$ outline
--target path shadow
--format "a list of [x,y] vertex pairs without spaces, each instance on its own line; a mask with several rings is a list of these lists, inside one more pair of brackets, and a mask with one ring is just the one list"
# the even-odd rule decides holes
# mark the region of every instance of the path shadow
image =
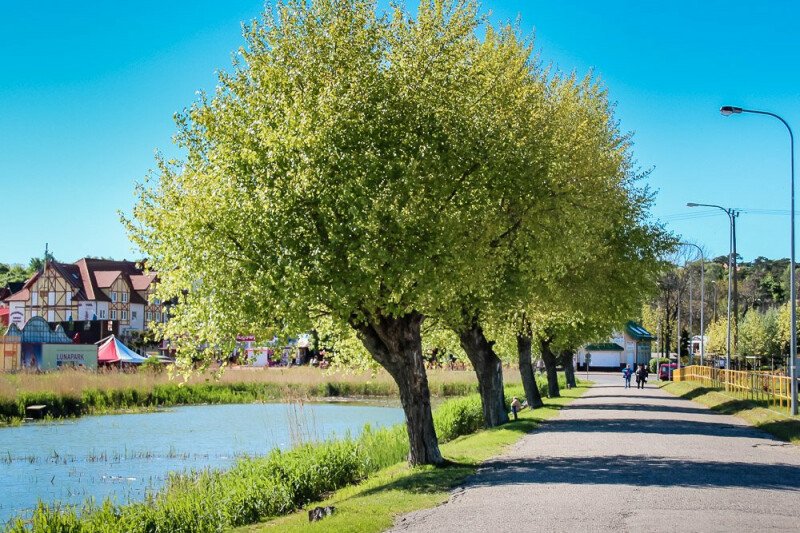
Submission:
[[486,464],[484,469],[471,479],[470,487],[493,486],[500,484],[548,484],[555,483],[621,485],[675,487],[742,487],[746,488],[800,491],[800,466],[781,464],[755,464],[740,462],[688,461],[671,458],[616,455],[578,458],[551,458],[516,460],[498,460]]
[[711,414],[708,408],[692,407],[675,407],[667,405],[632,404],[612,403],[595,404],[583,403],[578,405],[572,404],[564,407],[564,410],[591,410],[614,411],[633,411],[674,413],[697,414]]
[[705,436],[762,438],[766,440],[773,440],[770,436],[748,426],[712,422],[668,419],[610,419],[570,420],[557,419],[547,422],[546,431],[551,432],[578,433],[625,433],[632,436],[638,434],[683,435],[701,435]]
[[637,394],[622,394],[618,395],[608,394],[602,394],[600,395],[586,396],[587,399],[596,398],[634,398],[641,399],[656,400],[660,401],[662,400],[677,401],[684,400],[684,398],[677,397],[671,396],[648,396]]

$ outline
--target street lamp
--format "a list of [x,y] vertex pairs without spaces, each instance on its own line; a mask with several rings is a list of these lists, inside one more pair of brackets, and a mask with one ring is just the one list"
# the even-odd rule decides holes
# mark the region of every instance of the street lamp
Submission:
[[[701,367],[704,363],[704,288],[704,256],[702,248],[697,244],[685,242],[679,244],[685,246],[693,246],[699,251],[701,260],[701,297],[700,320],[701,354],[700,357]],[[680,368],[680,354],[679,352],[678,363],[678,368]],[[691,322],[690,324],[690,347],[691,345]]]
[[[713,207],[721,210],[728,215],[730,223],[730,236],[729,241],[730,249],[729,253],[728,284],[727,317],[726,363],[725,369],[726,381],[726,390],[730,368],[731,340],[731,314],[733,269],[733,249],[734,229],[736,210],[712,204],[704,204],[689,202],[686,207]],[[701,347],[703,346],[702,339],[702,330],[701,333]]]
[[787,121],[777,114],[765,111],[746,109],[734,106],[721,106],[720,113],[725,116],[745,113],[765,115],[775,118],[781,122],[788,130],[790,141],[790,161],[791,187],[790,199],[791,203],[790,230],[790,251],[791,255],[790,262],[790,318],[791,326],[790,345],[791,415],[798,415],[797,354],[796,308],[795,240],[795,215],[794,138],[792,130]]

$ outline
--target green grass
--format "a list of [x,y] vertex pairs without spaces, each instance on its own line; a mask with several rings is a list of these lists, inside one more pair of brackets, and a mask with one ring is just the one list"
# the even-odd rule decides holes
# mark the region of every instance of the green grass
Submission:
[[663,390],[679,397],[692,400],[706,406],[719,413],[737,416],[753,426],[769,433],[781,440],[795,444],[800,445],[800,417],[792,417],[768,408],[766,402],[736,398],[726,394],[718,389],[707,387],[695,382],[670,382],[661,386]]
[[[501,453],[506,447],[518,441],[521,437],[537,428],[542,421],[555,417],[560,409],[587,390],[587,385],[583,384],[577,388],[561,391],[562,398],[545,399],[545,407],[534,411],[525,410],[520,415],[520,419],[496,428],[457,438],[441,446],[442,453],[449,462],[447,467],[410,467],[404,463],[393,465],[374,474],[358,485],[340,489],[322,502],[311,504],[307,507],[334,505],[337,511],[332,516],[315,523],[308,523],[307,511],[303,510],[277,519],[236,529],[240,533],[269,532],[318,532],[343,531],[364,533],[383,531],[392,526],[397,516],[411,511],[428,508],[444,502],[448,499],[450,491],[473,473],[482,462]],[[518,394],[511,386],[506,394]]]

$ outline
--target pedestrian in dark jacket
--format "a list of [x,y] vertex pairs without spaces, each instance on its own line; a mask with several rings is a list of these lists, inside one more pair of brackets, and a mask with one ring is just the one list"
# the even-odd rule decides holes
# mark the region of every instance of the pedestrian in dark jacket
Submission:
[[643,389],[648,377],[649,373],[647,369],[644,364],[640,364],[636,372],[636,377],[637,389]]

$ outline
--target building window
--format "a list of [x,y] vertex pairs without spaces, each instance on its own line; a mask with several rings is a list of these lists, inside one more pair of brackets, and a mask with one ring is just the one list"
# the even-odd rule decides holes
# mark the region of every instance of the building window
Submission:
[[128,313],[126,310],[122,310],[121,313],[121,319],[123,320],[127,320],[128,318]]
[[56,295],[55,291],[49,291],[48,294],[48,306],[54,306],[56,302]]
[[117,294],[116,292],[112,292],[111,295],[111,301],[114,303],[118,302],[117,301]]
[[55,322],[55,311],[53,310],[48,310],[47,317],[47,321],[50,322]]
[[31,305],[34,306],[38,306],[38,292],[32,292],[31,295]]
[[99,318],[101,319],[105,319],[106,317],[106,310],[102,309],[100,310],[99,311]]
[[127,303],[128,301],[128,293],[126,292],[122,292],[124,293],[121,293],[123,303]]
[[31,313],[31,317],[35,317],[39,316],[39,314],[38,310],[32,310]]
[[138,315],[138,312],[136,311],[131,311],[131,318],[132,320],[136,320]]
[[152,312],[148,311],[147,313],[146,311],[146,320],[148,321],[152,321]]
[[117,311],[115,310],[111,310],[110,315],[110,319],[113,320],[117,320]]
[[155,320],[156,322],[160,322],[161,320],[161,314],[160,312],[156,312],[155,315]]
[[66,294],[66,305],[68,306],[72,305],[72,293],[68,291]]

